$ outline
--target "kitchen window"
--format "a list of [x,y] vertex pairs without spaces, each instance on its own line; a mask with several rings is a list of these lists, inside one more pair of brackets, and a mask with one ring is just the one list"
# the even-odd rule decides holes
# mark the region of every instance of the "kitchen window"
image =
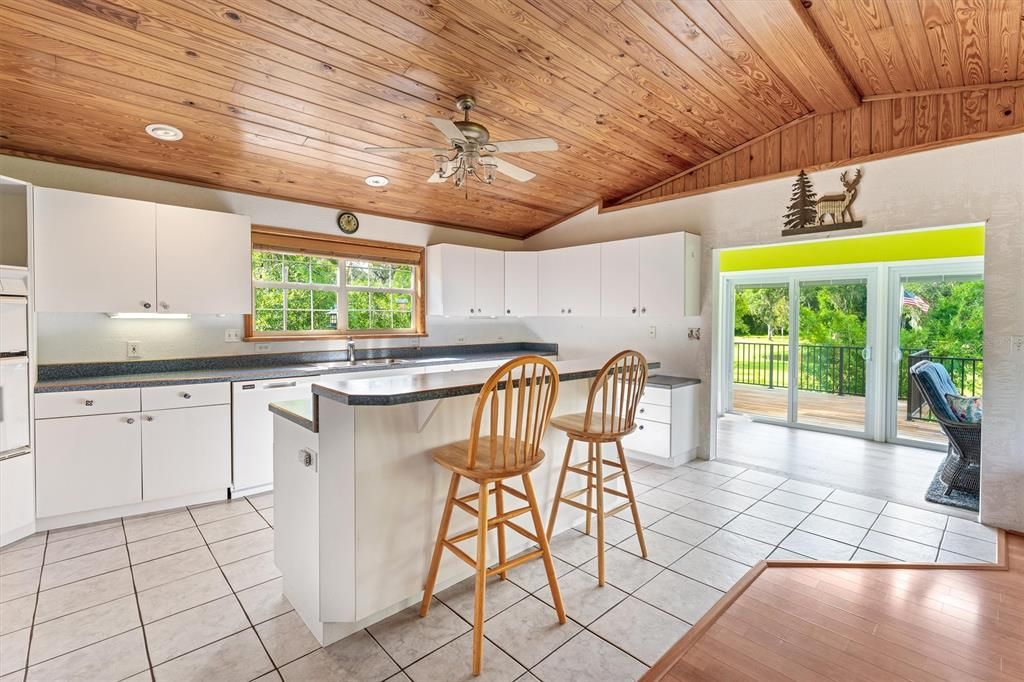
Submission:
[[347,335],[376,337],[422,335],[424,331],[422,288],[422,248],[259,227],[253,227],[252,267],[253,309],[247,320],[247,339],[288,340],[335,337]]

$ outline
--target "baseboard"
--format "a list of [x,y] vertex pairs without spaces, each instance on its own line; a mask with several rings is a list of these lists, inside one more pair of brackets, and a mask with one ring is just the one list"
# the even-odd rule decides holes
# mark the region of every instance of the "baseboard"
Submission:
[[36,532],[36,523],[32,522],[6,532],[0,535],[0,548],[4,547],[31,535]]
[[120,518],[165,511],[185,506],[227,500],[226,488],[219,489],[170,498],[100,509],[41,518],[36,520],[36,530],[50,530]]

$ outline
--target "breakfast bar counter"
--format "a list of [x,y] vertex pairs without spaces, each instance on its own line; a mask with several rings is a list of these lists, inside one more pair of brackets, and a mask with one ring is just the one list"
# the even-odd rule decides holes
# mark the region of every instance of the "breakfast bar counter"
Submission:
[[[419,601],[449,482],[448,474],[433,464],[429,451],[444,444],[468,438],[476,396],[495,367],[427,374],[417,373],[381,378],[337,380],[314,384],[310,399],[271,404],[274,416],[275,557],[284,582],[284,593],[320,642],[326,645]],[[607,359],[555,361],[561,379],[555,414],[584,411],[591,381]],[[547,457],[531,476],[544,512],[549,509],[566,443],[565,435],[550,428],[542,441]],[[440,566],[438,591],[472,574],[470,568],[449,553]],[[580,523],[583,512],[566,508],[559,516],[557,531]],[[452,518],[452,532],[473,528],[476,518],[463,513]],[[526,549],[526,541],[513,532],[508,538],[510,554]],[[476,552],[472,539],[462,545],[471,556]],[[492,536],[487,555],[497,558],[495,542]]]

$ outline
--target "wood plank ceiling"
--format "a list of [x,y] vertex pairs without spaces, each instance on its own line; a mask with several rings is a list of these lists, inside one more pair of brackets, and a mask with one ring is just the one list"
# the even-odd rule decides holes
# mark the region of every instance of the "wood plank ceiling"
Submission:
[[[514,236],[529,234],[595,202],[620,200],[802,118],[855,108],[863,97],[1024,79],[1024,47],[1020,42],[1021,0],[681,0],[196,0],[0,0],[0,151]],[[424,116],[456,116],[451,102],[462,93],[474,94],[479,105],[472,118],[488,126],[493,139],[551,136],[561,144],[558,152],[506,155],[538,176],[526,184],[502,177],[491,186],[472,182],[467,193],[424,181],[433,168],[427,155],[376,156],[363,151],[368,146],[436,145],[441,137]],[[149,122],[169,122],[186,132],[180,143],[157,142],[142,131]],[[392,184],[375,190],[362,182],[370,174],[387,175]]]

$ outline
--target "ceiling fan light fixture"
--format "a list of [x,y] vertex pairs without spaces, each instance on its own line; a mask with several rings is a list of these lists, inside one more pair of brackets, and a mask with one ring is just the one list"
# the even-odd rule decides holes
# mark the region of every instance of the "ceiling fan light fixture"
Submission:
[[182,131],[176,127],[168,124],[160,123],[151,123],[145,127],[146,133],[158,140],[165,141],[180,141],[184,136]]
[[371,187],[381,187],[386,186],[390,182],[388,178],[384,176],[378,175],[367,176],[364,180],[365,184]]

